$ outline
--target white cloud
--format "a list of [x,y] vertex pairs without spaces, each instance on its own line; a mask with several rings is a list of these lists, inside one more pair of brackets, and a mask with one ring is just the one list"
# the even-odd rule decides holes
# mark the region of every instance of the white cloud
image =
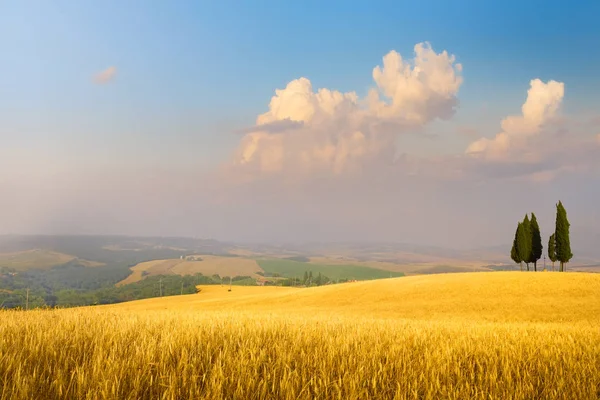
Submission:
[[522,107],[522,115],[506,117],[501,123],[502,131],[492,139],[481,138],[471,143],[466,150],[467,154],[488,159],[505,159],[510,156],[509,149],[523,148],[527,141],[527,138],[538,134],[542,131],[545,124],[555,118],[564,95],[564,83],[551,80],[545,84],[539,79],[535,79],[530,82],[527,98]]
[[354,92],[348,93],[342,93],[338,91],[326,89],[320,89],[315,93],[313,90],[311,82],[306,78],[302,77],[288,83],[285,89],[277,89],[275,96],[273,96],[269,105],[269,111],[257,117],[257,125],[267,124],[286,119],[308,123],[315,121],[318,123],[321,119],[333,117],[340,114],[349,112],[356,107],[358,98]]
[[[401,118],[419,123],[425,123],[435,118],[447,118],[451,117],[458,102],[456,95],[463,79],[460,75],[462,64],[455,64],[455,56],[449,55],[446,51],[436,54],[427,43],[421,43],[416,45],[414,49],[416,56],[412,62],[403,60],[401,55],[394,51],[389,52],[383,59],[383,68],[376,66],[373,71],[373,78],[379,90],[373,88],[369,95],[370,108],[377,116],[391,118]],[[388,102],[380,100],[380,93],[389,99]]]
[[[426,44],[417,44],[415,48],[415,58],[409,61],[393,50],[383,57],[383,65],[373,68],[374,86],[365,98],[359,98],[356,93],[324,89],[315,90],[307,77],[290,81],[285,88],[276,90],[267,111],[257,117],[255,126],[245,131],[231,163],[226,166],[227,176],[240,182],[268,181],[275,185],[296,185],[299,192],[310,181],[334,178],[362,187],[367,182],[377,182],[386,187],[403,179],[425,179],[431,182],[464,181],[482,182],[488,179],[548,182],[564,174],[597,169],[597,146],[590,146],[590,135],[574,122],[559,115],[559,109],[564,96],[564,83],[551,80],[543,83],[540,79],[532,79],[520,115],[507,116],[501,123],[502,131],[492,138],[477,138],[477,131],[467,126],[457,128],[458,133],[474,140],[463,154],[420,157],[396,146],[398,135],[410,132],[425,136],[424,126],[433,120],[451,117],[458,103],[457,95],[462,82],[462,66],[447,52],[436,53]],[[594,143],[600,143],[600,137],[592,136]],[[579,155],[569,158],[566,153]]]
[[414,46],[415,56],[413,60],[404,60],[399,53],[392,51],[383,57],[383,67],[375,67],[372,73],[375,85],[366,98],[360,100],[355,92],[342,92],[324,88],[314,91],[310,80],[304,77],[289,82],[284,89],[277,89],[269,104],[269,110],[256,118],[256,126],[272,126],[280,121],[302,122],[284,135],[274,135],[268,129],[250,132],[243,137],[234,157],[233,165],[256,174],[284,172],[289,173],[309,174],[314,172],[339,174],[350,171],[359,172],[373,163],[393,162],[395,151],[394,143],[396,135],[409,129],[415,129],[437,118],[445,119],[451,117],[458,103],[456,96],[462,81],[462,66],[455,63],[455,58],[444,51],[437,55],[426,42]]
[[111,66],[104,70],[99,72],[94,76],[93,81],[98,84],[105,84],[110,82],[115,79],[117,72],[117,68],[113,66]]

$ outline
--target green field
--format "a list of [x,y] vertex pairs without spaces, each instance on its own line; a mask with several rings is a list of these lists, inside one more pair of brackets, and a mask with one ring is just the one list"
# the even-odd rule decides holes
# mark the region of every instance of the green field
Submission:
[[366,280],[405,276],[404,273],[389,271],[357,265],[332,265],[302,262],[285,259],[265,259],[263,260],[256,260],[260,267],[267,273],[276,273],[283,277],[289,278],[302,277],[305,272],[312,271],[313,276],[320,273],[333,280],[346,279]]

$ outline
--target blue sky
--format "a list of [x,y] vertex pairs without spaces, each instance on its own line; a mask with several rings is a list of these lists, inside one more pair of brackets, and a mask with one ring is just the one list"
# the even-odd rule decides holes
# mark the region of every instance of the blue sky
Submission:
[[[308,77],[314,89],[329,88],[344,92],[355,91],[362,99],[374,85],[372,71],[390,50],[397,50],[405,60],[412,58],[415,44],[428,41],[436,53],[446,50],[463,66],[458,108],[450,122],[433,121],[420,131],[437,135],[437,140],[425,140],[416,135],[398,137],[403,153],[418,155],[461,154],[471,140],[453,133],[458,129],[471,126],[479,136],[491,138],[500,131],[502,118],[520,113],[531,79],[554,80],[566,83],[561,110],[575,119],[595,118],[600,108],[600,23],[600,1],[581,1],[570,4],[561,1],[493,2],[469,1],[377,2],[173,1],[4,1],[0,5],[0,123],[1,151],[5,179],[15,178],[12,171],[20,170],[21,181],[35,181],[27,175],[37,165],[38,172],[90,169],[153,168],[174,176],[182,171],[208,171],[225,163],[239,145],[241,136],[233,131],[254,125],[257,116],[268,111],[271,97],[295,78]],[[92,76],[113,65],[117,70],[116,79],[104,85],[93,84]]]
[[[465,83],[461,90],[461,101],[464,107],[487,98],[486,94],[493,89],[501,106],[519,97],[532,76],[567,81],[573,98],[586,99],[600,88],[596,74],[600,66],[600,27],[597,23],[600,7],[598,1],[581,1],[567,7],[560,1],[449,2],[445,1],[357,3],[341,2],[230,2],[64,1],[4,1],[0,15],[0,40],[6,56],[3,63],[2,86],[11,90],[13,107],[54,111],[77,109],[89,113],[107,111],[117,107],[134,112],[193,113],[229,121],[233,110],[243,122],[263,111],[274,89],[297,77],[308,76],[315,86],[363,92],[372,84],[370,71],[387,51],[393,49],[408,55],[416,42],[429,41],[436,50],[447,49],[465,65]],[[88,77],[96,71],[111,65],[119,66],[120,85],[108,91],[91,93]]]

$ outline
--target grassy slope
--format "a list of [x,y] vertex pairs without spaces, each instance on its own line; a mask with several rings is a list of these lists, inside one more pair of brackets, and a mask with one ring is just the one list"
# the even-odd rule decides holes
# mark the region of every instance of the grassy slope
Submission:
[[386,318],[442,320],[454,319],[478,321],[521,322],[587,322],[600,323],[600,275],[580,273],[561,274],[557,273],[483,272],[475,273],[427,275],[332,285],[307,289],[262,287],[235,288],[231,293],[221,286],[203,287],[200,294],[159,299],[151,299],[116,305],[118,309],[138,310],[159,309],[246,310],[259,312],[264,311],[279,313],[310,313],[320,312],[328,314]]
[[[0,253],[0,267],[7,267],[19,271],[23,271],[31,269],[49,269],[55,266],[64,264],[75,259],[75,256],[55,251],[37,249],[28,250],[8,253]],[[92,261],[84,260],[79,260],[80,264],[89,267],[103,266],[104,264]]]
[[257,260],[260,267],[266,272],[277,273],[285,277],[291,278],[295,277],[302,278],[305,271],[312,271],[314,279],[319,272],[324,275],[332,279],[355,279],[359,280],[389,278],[390,276],[395,277],[402,276],[403,273],[372,268],[360,265],[338,264],[334,264],[328,265],[310,262],[310,263],[279,259]]
[[130,268],[132,272],[127,278],[117,283],[116,286],[120,286],[137,282],[143,279],[143,273],[146,271],[150,275],[153,271],[155,275],[162,274],[168,274],[171,268],[178,263],[183,261],[177,259],[169,259],[165,260],[154,260],[140,263]]
[[178,259],[157,260],[149,261],[138,264],[131,268],[132,274],[116,285],[122,285],[136,282],[144,278],[142,272],[146,272],[149,276],[173,274],[182,275],[192,275],[198,273],[208,276],[218,274],[221,276],[248,276],[259,277],[256,273],[262,270],[255,261],[250,259],[237,257],[225,257],[209,255],[198,255],[203,261],[189,261]]

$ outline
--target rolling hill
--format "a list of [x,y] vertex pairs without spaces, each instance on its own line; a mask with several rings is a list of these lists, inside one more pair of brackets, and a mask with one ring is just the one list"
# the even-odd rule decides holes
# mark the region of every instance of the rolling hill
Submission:
[[273,398],[296,399],[332,398],[356,399],[371,398],[426,399],[597,399],[600,386],[600,275],[580,273],[481,272],[475,273],[427,275],[340,284],[313,288],[255,287],[200,286],[197,294],[149,299],[114,305],[52,310],[0,311],[0,377],[0,398],[149,398]]
[[208,255],[196,255],[196,260],[176,259],[156,260],[144,262],[131,267],[132,274],[116,285],[123,285],[139,281],[146,276],[175,274],[176,275],[191,275],[200,273],[206,276],[211,276],[218,273],[221,277],[228,276],[244,276],[259,277],[256,272],[263,272],[255,260],[238,257],[227,257]]
[[4,267],[18,271],[24,271],[32,269],[49,269],[76,260],[81,266],[92,267],[103,266],[103,263],[80,259],[73,255],[63,253],[55,251],[43,249],[32,249],[20,251],[4,253],[0,253],[0,267]]
[[270,287],[235,287],[230,293],[225,286],[201,286],[199,294],[142,300],[105,307],[138,311],[164,309],[174,310],[223,311],[245,310],[250,312],[284,314],[290,313],[308,315],[319,313],[371,318],[399,319],[485,321],[490,322],[573,322],[600,323],[600,275],[581,273],[478,272],[474,273],[427,275],[340,284],[306,289]]

